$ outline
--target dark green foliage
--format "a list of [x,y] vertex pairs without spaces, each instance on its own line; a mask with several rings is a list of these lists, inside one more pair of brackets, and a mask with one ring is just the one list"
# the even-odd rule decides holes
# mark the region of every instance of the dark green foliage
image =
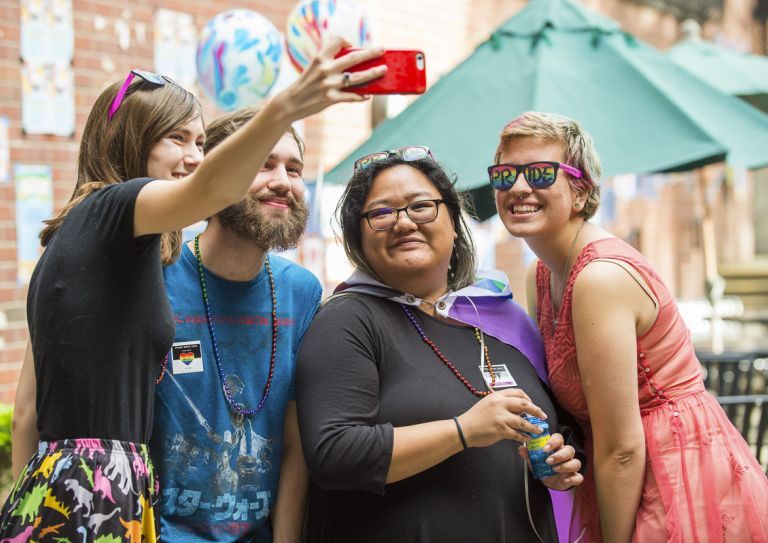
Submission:
[[12,420],[13,409],[11,405],[0,404],[0,495],[4,496],[12,482],[11,463],[11,442]]

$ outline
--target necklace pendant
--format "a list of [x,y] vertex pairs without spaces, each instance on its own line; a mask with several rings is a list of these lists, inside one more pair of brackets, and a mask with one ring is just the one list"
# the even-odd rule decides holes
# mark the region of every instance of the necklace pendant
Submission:
[[242,428],[244,421],[245,417],[241,410],[246,406],[241,406],[241,404],[235,404],[236,408],[240,406],[240,410],[230,414],[232,423],[235,428]]
[[557,318],[553,319],[553,328],[556,328],[558,324],[558,320],[556,319]]

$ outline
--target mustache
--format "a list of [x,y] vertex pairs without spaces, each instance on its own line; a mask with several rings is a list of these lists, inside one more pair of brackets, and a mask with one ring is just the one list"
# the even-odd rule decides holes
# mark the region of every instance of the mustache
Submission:
[[285,200],[291,209],[296,209],[301,205],[290,190],[284,194],[280,194],[270,191],[253,194],[248,196],[247,199],[253,202],[261,202],[274,199],[281,200]]

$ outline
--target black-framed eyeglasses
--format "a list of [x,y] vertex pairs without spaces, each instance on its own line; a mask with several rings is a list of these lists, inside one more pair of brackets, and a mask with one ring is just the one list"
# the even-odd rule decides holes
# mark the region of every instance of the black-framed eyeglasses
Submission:
[[543,189],[549,187],[556,181],[558,171],[561,167],[565,172],[578,179],[583,176],[582,170],[564,163],[548,161],[539,161],[525,164],[497,164],[488,167],[489,180],[492,187],[497,190],[506,190],[511,189],[521,172],[530,187],[534,189]]
[[443,199],[428,199],[414,202],[406,206],[399,208],[384,207],[371,210],[362,214],[361,217],[366,219],[370,228],[376,231],[384,231],[392,229],[396,224],[399,219],[400,212],[405,212],[412,222],[419,224],[429,223],[437,219],[439,204],[444,203]]
[[137,76],[147,82],[159,87],[164,86],[166,82],[176,84],[173,80],[165,76],[141,69],[133,69],[126,78],[112,102],[108,114],[108,121],[111,120],[120,107],[129,88],[133,79]]
[[396,156],[405,161],[414,161],[424,159],[429,159],[435,161],[430,149],[424,146],[409,146],[397,149],[382,151],[361,157],[354,162],[353,171],[357,172],[367,167],[371,164],[378,161],[386,159],[392,156]]

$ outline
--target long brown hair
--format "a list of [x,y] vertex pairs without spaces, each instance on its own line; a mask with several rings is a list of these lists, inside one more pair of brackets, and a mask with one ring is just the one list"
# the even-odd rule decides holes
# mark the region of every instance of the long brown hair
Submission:
[[[91,110],[85,125],[80,145],[76,186],[68,203],[51,219],[44,221],[45,225],[40,235],[41,245],[46,246],[71,209],[75,207],[93,192],[109,185],[136,178],[147,176],[147,167],[150,151],[165,135],[182,125],[202,116],[202,108],[198,100],[190,93],[176,84],[168,83],[158,87],[136,76],[112,120],[108,120],[108,111],[122,83],[113,83],[98,97]],[[161,246],[162,259],[165,264],[172,262],[178,257],[181,245],[181,232],[170,232],[163,234]]]

